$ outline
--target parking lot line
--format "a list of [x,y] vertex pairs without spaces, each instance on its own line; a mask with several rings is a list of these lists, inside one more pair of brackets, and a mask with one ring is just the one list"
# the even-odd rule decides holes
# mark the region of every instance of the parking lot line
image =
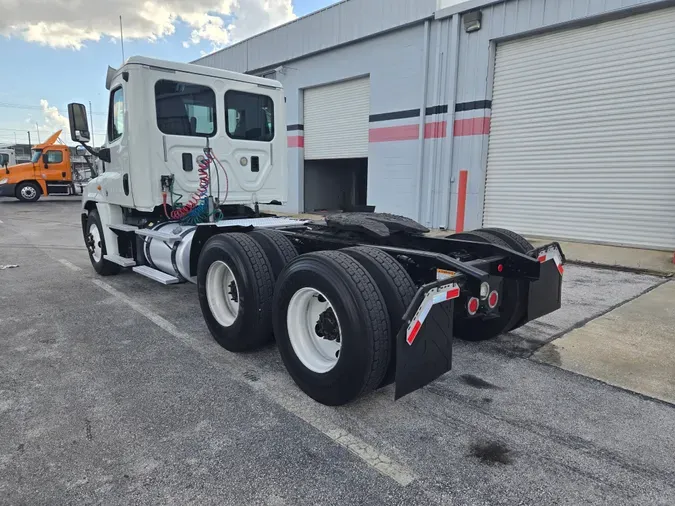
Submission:
[[[304,406],[289,396],[285,395],[278,390],[265,389],[254,384],[247,383],[257,391],[266,395],[271,401],[307,423],[322,433],[331,440],[343,447],[359,458],[369,466],[393,480],[400,485],[405,487],[414,481],[417,477],[410,470],[380,452],[375,448],[351,433],[335,425],[317,413],[312,405]],[[191,337],[164,318],[107,283],[98,279],[90,279],[94,284],[151,321],[160,328],[187,345],[208,360],[213,360],[212,356],[199,348]],[[228,368],[241,376],[249,370],[238,357],[236,361],[226,355]],[[77,267],[64,260],[59,261],[67,267]]]
[[58,259],[58,263],[59,261],[60,263],[68,268],[73,271],[79,271],[83,270],[79,267],[64,259]]

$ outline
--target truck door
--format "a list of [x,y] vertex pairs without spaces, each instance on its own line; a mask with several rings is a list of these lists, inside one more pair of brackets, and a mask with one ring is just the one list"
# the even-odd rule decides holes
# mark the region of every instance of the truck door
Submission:
[[111,82],[107,128],[107,141],[105,147],[110,149],[110,162],[105,162],[105,172],[103,176],[106,181],[107,201],[112,204],[117,204],[123,206],[133,206],[133,201],[129,179],[129,164],[127,102],[125,98],[125,83],[121,74]]
[[38,172],[45,181],[48,193],[52,195],[57,194],[67,195],[71,193],[70,171],[69,164],[69,155],[61,148],[52,148],[46,147],[42,154],[42,166],[38,168]]

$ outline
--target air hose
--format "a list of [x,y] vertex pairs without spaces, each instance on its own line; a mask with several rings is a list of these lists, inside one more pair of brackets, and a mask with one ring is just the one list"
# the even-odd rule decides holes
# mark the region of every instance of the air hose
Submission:
[[[203,198],[207,196],[209,185],[209,168],[210,164],[213,160],[212,155],[208,154],[198,163],[199,182],[197,190],[192,195],[186,204],[176,209],[172,210],[170,217],[173,220],[179,221],[187,216],[191,212],[200,205]],[[166,213],[166,195],[163,195],[164,199],[165,215]]]

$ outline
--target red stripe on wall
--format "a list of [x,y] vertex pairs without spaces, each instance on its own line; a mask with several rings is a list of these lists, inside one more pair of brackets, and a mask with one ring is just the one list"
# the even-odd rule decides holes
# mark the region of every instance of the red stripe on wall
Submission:
[[447,121],[442,121],[438,122],[433,122],[425,124],[425,138],[442,138],[446,137],[447,133]]
[[478,117],[467,119],[455,120],[454,125],[454,136],[488,135],[490,132],[490,125],[491,117]]
[[373,143],[380,142],[385,142],[409,140],[414,140],[419,138],[419,125],[405,125],[403,126],[373,128],[369,130],[369,142]]
[[304,148],[304,136],[288,136],[287,141],[289,149],[290,148]]
[[[404,125],[402,126],[375,128],[369,129],[369,142],[373,143],[378,142],[387,142],[409,140],[417,140],[419,137],[419,125]],[[425,138],[441,138],[447,135],[447,121],[439,121],[425,124]]]

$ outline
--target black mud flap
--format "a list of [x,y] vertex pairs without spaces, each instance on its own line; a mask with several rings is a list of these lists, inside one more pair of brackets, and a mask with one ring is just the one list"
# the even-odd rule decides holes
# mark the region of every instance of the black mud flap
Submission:
[[397,352],[396,356],[395,399],[400,398],[430,383],[451,369],[452,361],[454,299],[459,297],[460,289],[458,285],[445,280],[427,284],[419,290],[404,317],[405,321],[396,338]]
[[526,320],[531,321],[545,315],[553,312],[561,307],[562,281],[565,258],[560,247],[556,242],[539,248],[535,252],[537,257],[541,264],[539,279],[530,283],[529,288]]

